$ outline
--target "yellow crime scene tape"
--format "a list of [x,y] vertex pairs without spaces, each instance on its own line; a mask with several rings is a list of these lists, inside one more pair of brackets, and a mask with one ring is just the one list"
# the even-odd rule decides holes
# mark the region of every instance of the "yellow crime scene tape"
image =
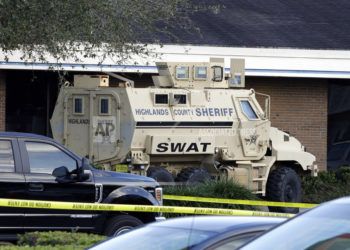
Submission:
[[71,210],[78,210],[101,211],[114,211],[137,212],[150,212],[173,213],[191,214],[202,215],[220,215],[243,216],[258,216],[281,217],[293,217],[295,214],[279,213],[246,210],[224,209],[193,207],[162,206],[142,205],[135,205],[113,204],[89,203],[59,202],[34,200],[0,199],[0,207],[16,207],[27,208],[48,209]]
[[279,202],[265,201],[246,200],[232,199],[215,198],[197,197],[184,196],[168,195],[167,195],[163,195],[163,199],[166,200],[188,201],[200,202],[213,203],[232,204],[241,205],[264,206],[286,207],[303,208],[312,208],[318,205],[319,204],[303,203]]

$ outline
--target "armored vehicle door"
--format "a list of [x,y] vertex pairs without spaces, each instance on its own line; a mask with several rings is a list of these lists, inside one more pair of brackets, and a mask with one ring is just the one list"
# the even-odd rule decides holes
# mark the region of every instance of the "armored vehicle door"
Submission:
[[64,124],[63,143],[73,151],[84,157],[91,159],[91,161],[102,159],[109,159],[114,157],[117,153],[119,149],[118,144],[120,136],[120,112],[119,107],[120,101],[117,93],[102,89],[95,90],[89,89],[75,89],[71,88],[64,99],[63,108]]
[[98,92],[95,97],[92,113],[93,114],[92,121],[92,138],[93,152],[90,152],[89,155],[93,154],[90,159],[94,160],[109,159],[115,157],[119,150],[118,144],[120,141],[120,100],[118,94],[115,92],[104,92],[103,90]]
[[268,144],[268,138],[270,123],[264,116],[264,113],[260,107],[255,97],[249,96],[234,96],[232,97],[239,121],[238,132],[242,146],[242,149],[244,157],[253,158],[257,158],[259,159],[265,155]]

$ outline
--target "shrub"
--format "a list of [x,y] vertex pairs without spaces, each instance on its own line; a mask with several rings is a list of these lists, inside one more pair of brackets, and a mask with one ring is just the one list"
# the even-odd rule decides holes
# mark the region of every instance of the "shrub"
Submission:
[[345,169],[340,169],[336,172],[328,171],[330,172],[320,172],[318,177],[305,177],[302,179],[303,191],[303,201],[309,203],[320,203],[344,196],[350,195],[350,174],[349,167]]
[[350,167],[344,167],[346,166],[339,168],[335,173],[337,179],[344,183],[350,183]]
[[[223,180],[219,181],[210,181],[194,185],[168,186],[164,188],[164,193],[171,195],[188,196],[201,197],[222,198],[233,199],[254,200],[258,200],[257,196],[253,194],[247,189],[237,184],[230,180]],[[241,209],[258,210],[256,207],[244,205],[223,204],[219,203],[210,203],[196,202],[186,201],[164,200],[164,205],[173,206],[200,207],[220,208],[231,209]],[[164,214],[168,217],[172,217],[175,215],[168,214]]]
[[82,250],[89,246],[64,245],[60,245],[50,246],[48,249],[48,246],[27,246],[29,245],[21,246],[11,246],[5,245],[7,246],[0,246],[0,249],[3,250],[49,250],[47,249],[54,250]]
[[91,234],[71,232],[53,231],[47,232],[32,232],[26,233],[22,235],[19,235],[18,245],[20,249],[25,249],[31,247],[35,247],[35,249],[42,249],[39,247],[45,246],[47,250],[50,245],[50,248],[55,247],[54,249],[83,249],[105,239],[105,236]]

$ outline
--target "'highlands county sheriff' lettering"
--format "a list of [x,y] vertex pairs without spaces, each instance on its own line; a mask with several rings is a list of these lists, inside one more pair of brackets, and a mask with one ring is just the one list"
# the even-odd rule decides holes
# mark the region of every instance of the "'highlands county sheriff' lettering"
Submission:
[[188,143],[169,143],[165,142],[163,143],[159,143],[157,146],[156,151],[159,153],[196,153],[200,152],[202,153],[206,153],[208,148],[212,143],[208,142],[194,143],[196,142]]
[[234,108],[208,108],[204,107],[202,108],[176,108],[172,109],[164,108],[141,108],[135,109],[135,111],[136,115],[145,116],[169,116],[171,111],[174,115],[182,116],[213,117],[219,117],[232,116],[234,112]]
[[68,119],[68,123],[70,124],[89,125],[90,122],[89,119]]

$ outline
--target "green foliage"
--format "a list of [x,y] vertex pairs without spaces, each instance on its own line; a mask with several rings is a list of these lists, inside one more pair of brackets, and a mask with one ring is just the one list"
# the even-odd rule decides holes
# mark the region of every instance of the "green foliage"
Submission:
[[336,171],[335,175],[336,174],[337,179],[344,183],[349,183],[350,181],[350,167],[348,166],[343,166],[345,167],[341,167]]
[[323,172],[319,173],[318,177],[305,177],[302,179],[303,193],[303,201],[309,203],[320,203],[344,196],[350,195],[350,172],[349,168],[342,168],[335,172],[330,171],[328,172]]
[[146,55],[151,51],[143,43],[158,43],[157,36],[168,37],[174,37],[174,29],[178,32],[191,32],[195,30],[189,17],[191,13],[204,10],[217,12],[219,7],[215,5],[201,4],[194,4],[189,0],[114,0],[106,1],[72,0],[49,1],[45,0],[0,0],[0,46],[3,50],[5,55],[13,50],[23,50],[23,59],[33,61],[47,61],[48,57],[53,57],[59,62],[70,57],[80,62],[84,57],[97,58],[100,63],[106,59],[119,58],[115,63],[129,59],[132,54]]
[[[165,187],[164,192],[165,194],[174,195],[185,196],[204,197],[221,198],[236,199],[255,200],[259,199],[247,189],[237,184],[230,180],[222,180],[220,181],[210,181],[205,183],[201,183],[196,185],[176,186],[169,186]],[[164,205],[175,206],[203,207],[217,208],[236,209],[242,209],[257,210],[257,208],[255,207],[243,205],[224,204],[216,203],[208,203],[196,202],[184,201],[164,200]],[[174,216],[171,214],[166,214],[166,216]]]
[[31,232],[20,235],[17,246],[1,246],[0,249],[54,249],[85,249],[85,248],[103,240],[107,237],[104,236],[91,234],[81,233],[75,233],[56,231],[51,231],[47,232]]

